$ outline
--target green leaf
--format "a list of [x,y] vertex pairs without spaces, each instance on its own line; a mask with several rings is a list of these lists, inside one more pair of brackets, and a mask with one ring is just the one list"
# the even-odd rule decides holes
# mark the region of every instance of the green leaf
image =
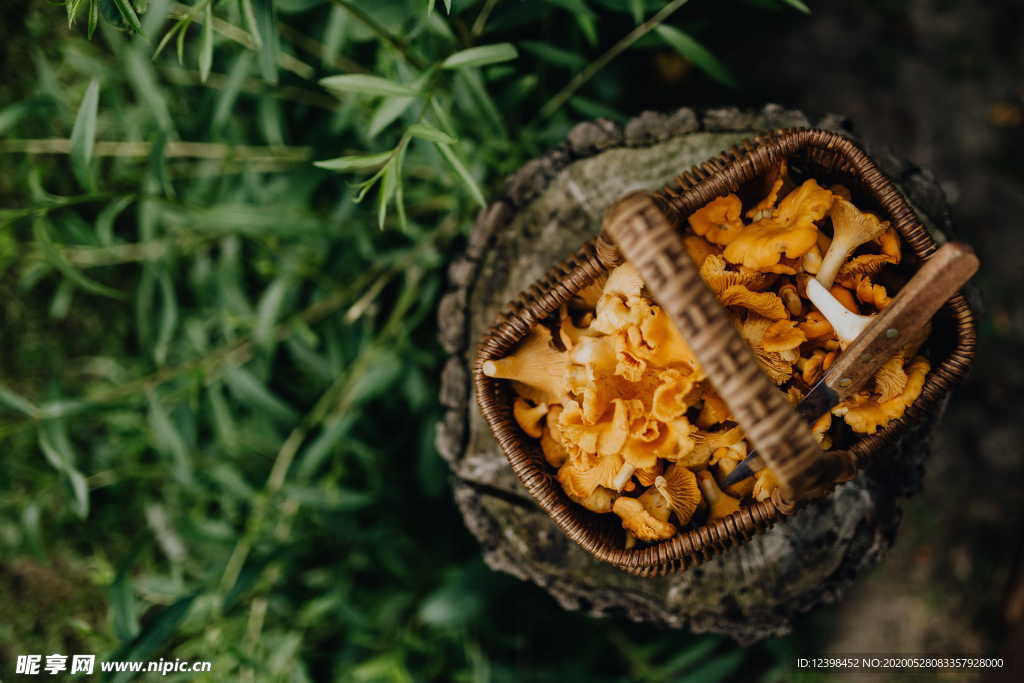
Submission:
[[71,29],[77,16],[81,4],[83,0],[66,0],[66,8],[68,19],[68,28]]
[[0,384],[0,405],[12,410],[23,413],[27,416],[35,416],[38,411],[38,407],[30,401],[4,386]]
[[[192,603],[196,597],[195,593],[182,598],[153,615],[147,622],[147,627],[135,639],[119,648],[110,658],[120,660],[148,660],[164,646],[176,632],[187,616]],[[129,672],[120,672],[103,679],[112,683],[122,683],[134,679],[136,674]]]
[[142,26],[134,8],[129,0],[112,0],[125,23],[134,31],[138,33],[142,33]]
[[587,60],[580,55],[576,53],[560,49],[549,44],[535,41],[521,41],[519,44],[522,48],[543,60],[552,64],[563,66],[575,70],[580,70],[586,66]]
[[159,286],[161,297],[160,319],[158,332],[153,352],[156,364],[160,366],[165,365],[171,346],[178,319],[178,307],[176,294],[172,277],[168,268],[161,264],[157,280]]
[[629,0],[630,10],[633,18],[636,24],[641,24],[646,13],[646,4],[645,0]]
[[677,28],[663,24],[654,29],[662,38],[668,44],[699,68],[716,80],[731,87],[737,87],[737,82],[726,66],[722,63],[702,45],[690,36]]
[[99,84],[97,80],[93,80],[87,88],[78,110],[72,130],[70,141],[70,153],[73,171],[80,184],[88,190],[92,190],[93,184],[90,169],[90,165],[94,149],[99,93]]
[[811,10],[805,3],[800,0],[780,0],[785,4],[805,14],[811,14]]
[[274,7],[273,0],[253,0],[253,6],[256,22],[261,40],[258,50],[259,54],[259,63],[262,75],[265,81],[273,85],[277,85],[277,59],[279,47],[279,38],[277,28],[276,13]]
[[518,54],[515,47],[510,43],[495,44],[475,47],[460,51],[451,55],[442,62],[442,68],[449,69],[476,67],[517,59]]
[[98,24],[99,10],[99,3],[94,0],[90,6],[88,15],[87,36],[90,41],[91,40]]
[[398,172],[397,165],[393,159],[384,168],[380,187],[378,191],[378,227],[383,230],[385,222],[388,202],[393,198],[398,181]]
[[486,201],[480,188],[471,174],[449,145],[445,144],[438,144],[437,147],[453,167],[477,203],[482,207],[486,207]]
[[418,99],[413,97],[387,97],[381,100],[380,104],[375,111],[371,119],[366,132],[367,137],[371,139],[402,115]]
[[290,285],[290,277],[286,275],[280,275],[270,284],[263,293],[257,306],[257,319],[253,331],[253,338],[256,344],[269,349],[275,340],[275,326],[284,304]]
[[416,90],[381,77],[364,74],[348,74],[324,78],[319,81],[321,85],[328,89],[341,93],[353,93],[377,96],[414,96],[418,94]]
[[262,46],[262,39],[251,0],[239,0],[240,9],[246,29],[250,32],[254,44],[258,51]]
[[203,20],[198,67],[199,66],[200,83],[206,83],[211,70],[213,54],[213,24],[212,1],[205,7]]
[[225,383],[231,392],[239,402],[248,404],[257,412],[261,411],[269,416],[284,422],[295,422],[298,418],[298,414],[286,403],[276,396],[250,372],[242,367],[233,365],[225,368],[223,375]]
[[89,292],[116,299],[123,299],[124,295],[119,291],[97,282],[87,277],[71,264],[57,245],[52,241],[45,218],[39,215],[33,224],[33,233],[35,238],[48,262],[68,279]]
[[420,122],[412,125],[407,129],[407,133],[412,136],[437,143],[450,145],[455,144],[457,140],[435,127],[425,122]]
[[172,470],[177,481],[187,485],[192,483],[193,473],[190,451],[185,439],[182,435],[164,406],[155,394],[151,394],[149,400],[149,410],[148,419],[150,428],[153,433],[155,445],[160,452],[171,456]]
[[357,412],[349,412],[328,420],[324,424],[318,437],[307,446],[299,457],[296,478],[301,481],[312,477],[321,463],[339,447],[349,437],[349,433],[358,416]]
[[[128,572],[130,561],[121,568],[109,589],[110,606],[114,632],[118,639],[123,642],[130,641],[138,635],[140,629],[135,604],[132,582]],[[131,559],[135,559],[133,554]]]
[[342,172],[359,171],[368,171],[379,167],[390,159],[393,153],[392,151],[372,154],[343,156],[333,159],[313,162],[315,166],[329,170]]

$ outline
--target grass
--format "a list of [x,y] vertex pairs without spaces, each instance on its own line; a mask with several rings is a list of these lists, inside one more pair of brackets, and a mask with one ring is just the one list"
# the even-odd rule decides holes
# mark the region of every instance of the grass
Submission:
[[[5,64],[14,65],[0,92],[0,280],[3,354],[0,358],[0,616],[0,662],[21,653],[92,652],[103,658],[211,658],[215,680],[289,681],[436,680],[537,680],[728,680],[745,666],[769,673],[791,661],[790,641],[741,652],[721,638],[697,637],[563,612],[541,590],[486,570],[449,497],[447,471],[432,447],[440,350],[435,341],[434,312],[447,260],[457,251],[476,211],[509,172],[563,138],[573,123],[599,112],[622,120],[640,109],[629,99],[631,70],[670,60],[691,80],[734,82],[732,72],[699,42],[726,16],[684,1],[615,0],[499,1],[209,0],[70,0],[63,6],[18,0],[8,10]],[[802,2],[745,2],[745,12],[790,12]]]

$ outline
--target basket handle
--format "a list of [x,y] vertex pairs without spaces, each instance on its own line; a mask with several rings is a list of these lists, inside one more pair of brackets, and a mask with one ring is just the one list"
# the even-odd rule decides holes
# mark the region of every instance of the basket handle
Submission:
[[649,195],[638,192],[627,195],[607,209],[603,224],[603,237],[617,245],[623,257],[632,263],[657,301],[686,340],[705,373],[747,436],[778,480],[785,495],[801,498],[819,485],[822,452],[809,427],[799,416],[785,396],[759,367],[751,350],[710,288],[705,284],[674,226]]

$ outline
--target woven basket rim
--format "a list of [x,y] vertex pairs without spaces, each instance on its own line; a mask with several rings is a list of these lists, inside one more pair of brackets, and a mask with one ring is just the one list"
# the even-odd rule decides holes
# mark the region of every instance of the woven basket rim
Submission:
[[[732,515],[643,548],[625,550],[614,543],[606,522],[604,533],[594,528],[595,514],[568,499],[551,474],[536,441],[523,434],[511,416],[511,392],[507,382],[487,377],[480,368],[485,361],[502,357],[524,337],[534,325],[603,273],[623,262],[616,248],[599,235],[585,243],[576,253],[550,269],[547,274],[510,302],[479,346],[472,369],[478,405],[519,480],[561,530],[597,558],[637,575],[653,576],[686,569],[760,533],[784,515],[791,515],[803,505],[783,500],[779,495],[744,507]],[[904,196],[854,141],[838,133],[813,128],[779,129],[743,141],[709,160],[682,173],[674,185],[652,194],[659,206],[677,221],[714,198],[735,191],[764,173],[781,159],[805,153],[809,163],[825,164],[813,155],[831,155],[832,171],[852,175],[885,213],[906,244],[923,263],[938,247]],[[920,395],[901,418],[872,435],[862,436],[850,448],[860,466],[873,454],[932,413],[969,367],[975,348],[974,316],[965,298],[960,293],[945,304],[955,325],[956,345],[945,359],[933,366]]]

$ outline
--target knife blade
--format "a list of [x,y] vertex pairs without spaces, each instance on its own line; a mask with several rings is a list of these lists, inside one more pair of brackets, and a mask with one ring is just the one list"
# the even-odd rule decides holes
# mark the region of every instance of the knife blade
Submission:
[[[796,406],[796,412],[809,423],[813,423],[826,412],[859,391],[881,366],[926,325],[934,315],[977,271],[979,263],[972,249],[967,244],[951,242],[943,246],[932,255],[879,314],[872,317],[863,330],[841,353],[831,367]],[[730,486],[763,469],[764,463],[755,449],[723,480],[723,486]]]

